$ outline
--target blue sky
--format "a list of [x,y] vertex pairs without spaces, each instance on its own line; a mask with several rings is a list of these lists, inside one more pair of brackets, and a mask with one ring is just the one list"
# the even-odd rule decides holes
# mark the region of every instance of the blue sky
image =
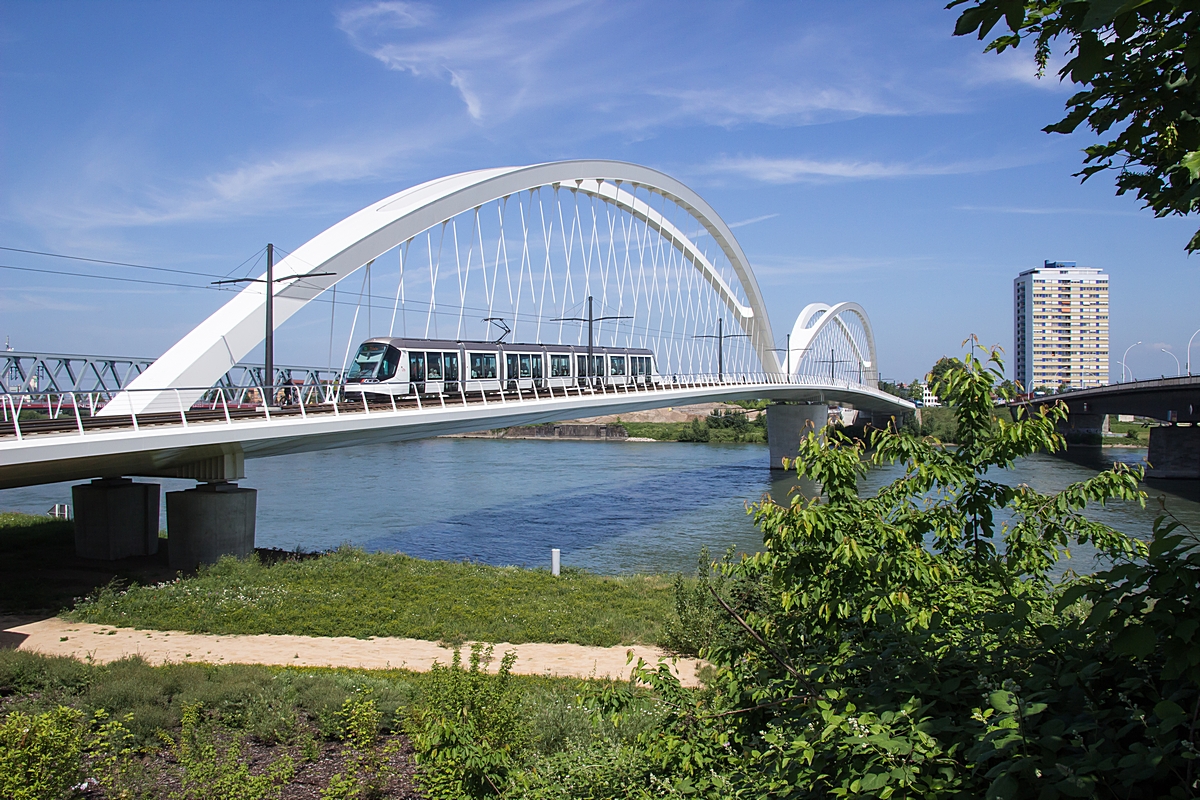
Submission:
[[[270,240],[289,250],[372,201],[431,178],[475,168],[583,157],[622,159],[662,169],[698,190],[735,229],[767,296],[774,327],[781,336],[806,302],[853,300],[865,306],[875,326],[883,375],[905,381],[923,373],[940,355],[957,354],[966,335],[1011,347],[1011,278],[1049,258],[1105,268],[1112,276],[1111,343],[1114,366],[1127,345],[1142,340],[1127,361],[1138,377],[1176,372],[1168,347],[1183,361],[1188,338],[1200,325],[1200,263],[1182,250],[1200,219],[1156,220],[1131,197],[1117,198],[1107,175],[1081,186],[1074,176],[1087,136],[1050,136],[1039,129],[1059,119],[1071,88],[1034,77],[1029,51],[985,56],[978,41],[951,37],[955,16],[935,2],[757,3],[536,2],[524,3],[4,3],[0,7],[0,245],[214,274],[227,274]],[[19,349],[156,356],[229,297],[215,292],[0,269],[0,331]],[[205,280],[0,251],[0,264],[201,284]],[[322,364],[329,332],[299,324],[278,334],[279,361]]]

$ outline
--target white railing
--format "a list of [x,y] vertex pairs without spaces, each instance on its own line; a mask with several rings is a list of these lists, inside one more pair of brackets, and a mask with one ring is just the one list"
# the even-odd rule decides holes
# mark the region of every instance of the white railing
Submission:
[[[473,381],[459,382],[456,391],[398,396],[374,395],[379,399],[368,401],[370,385],[356,384],[299,385],[289,384],[256,389],[217,387],[204,389],[174,388],[178,411],[133,413],[124,414],[101,416],[97,413],[117,392],[11,392],[0,395],[0,440],[11,437],[20,442],[32,434],[71,434],[82,436],[122,429],[140,431],[145,427],[177,426],[181,428],[203,424],[233,425],[249,421],[278,421],[327,415],[338,417],[347,414],[404,414],[416,411],[443,410],[480,406],[536,403],[554,400],[671,394],[709,388],[793,386],[878,391],[875,387],[850,381],[809,376],[790,376],[774,373],[667,375],[650,381],[615,384],[600,378],[591,386],[555,386],[549,380],[529,388],[495,388],[485,391],[463,386]],[[183,396],[203,392],[202,399],[186,408]],[[122,390],[126,393],[141,391],[160,393],[161,389]],[[263,396],[271,397],[272,403],[263,404]]]

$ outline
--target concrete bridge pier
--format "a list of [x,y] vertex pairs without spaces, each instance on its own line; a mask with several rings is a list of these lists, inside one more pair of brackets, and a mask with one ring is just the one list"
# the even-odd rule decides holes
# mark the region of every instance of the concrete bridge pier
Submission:
[[1151,428],[1147,459],[1149,466],[1146,477],[1155,478],[1182,479],[1200,479],[1200,425],[1195,423],[1188,425],[1170,425]]
[[811,430],[821,431],[826,427],[828,420],[828,409],[825,403],[811,404],[779,404],[768,406],[766,413],[771,470],[784,470],[782,458],[794,459],[797,455],[800,440]]
[[1083,412],[1071,412],[1066,419],[1057,424],[1058,432],[1066,439],[1068,444],[1076,444],[1097,445],[1102,444],[1104,434],[1109,432],[1109,420],[1107,414]]
[[159,537],[159,511],[160,485],[156,483],[134,483],[130,478],[97,478],[90,483],[72,486],[76,552],[79,557],[102,560],[113,560],[136,556],[157,554]]
[[223,555],[245,557],[254,551],[257,490],[240,487],[235,483],[217,480],[203,483],[192,489],[166,493],[170,565],[173,569],[190,570],[201,564],[215,563]]

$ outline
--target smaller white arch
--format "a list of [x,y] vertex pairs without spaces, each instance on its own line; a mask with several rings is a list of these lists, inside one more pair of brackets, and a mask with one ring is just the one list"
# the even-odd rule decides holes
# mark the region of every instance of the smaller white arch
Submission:
[[[861,305],[853,302],[843,302],[832,305],[816,302],[806,306],[798,316],[791,333],[788,357],[792,366],[792,374],[796,375],[804,356],[810,349],[817,336],[827,327],[834,326],[843,332],[864,370],[877,371],[878,365],[875,339],[868,315]],[[865,335],[867,352],[863,353],[859,343],[846,323],[840,316],[845,313],[852,314],[859,319]]]

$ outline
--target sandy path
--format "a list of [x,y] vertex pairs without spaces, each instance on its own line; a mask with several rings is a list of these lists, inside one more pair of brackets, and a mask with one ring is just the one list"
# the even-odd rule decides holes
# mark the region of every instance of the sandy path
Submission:
[[[157,631],[70,622],[56,617],[34,621],[0,616],[0,645],[50,655],[63,655],[105,663],[138,654],[151,663],[177,662],[234,663],[272,665],[376,669],[399,668],[426,672],[434,662],[449,663],[453,651],[434,642],[392,637],[355,638],[284,635],[223,635]],[[629,678],[631,667],[627,660],[630,653],[653,665],[664,653],[656,648],[644,646],[593,647],[571,644],[526,643],[522,644],[496,643],[495,662],[508,649],[517,652],[514,674],[590,677]],[[672,666],[684,685],[698,686],[696,659],[678,659]]]

